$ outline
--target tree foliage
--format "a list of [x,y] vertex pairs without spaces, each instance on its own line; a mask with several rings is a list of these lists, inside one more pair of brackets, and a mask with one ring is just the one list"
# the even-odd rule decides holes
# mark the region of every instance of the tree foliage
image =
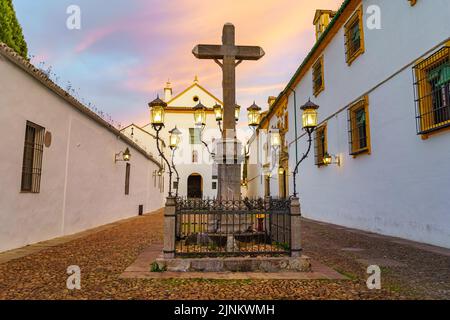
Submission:
[[23,57],[27,59],[28,50],[26,42],[24,38],[22,29],[17,19],[13,5],[11,0],[0,0],[0,41],[5,43]]

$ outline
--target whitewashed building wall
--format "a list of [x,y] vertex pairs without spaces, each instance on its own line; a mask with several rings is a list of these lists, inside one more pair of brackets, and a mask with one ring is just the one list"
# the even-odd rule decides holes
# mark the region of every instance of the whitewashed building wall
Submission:
[[[295,165],[294,111],[299,119],[297,124],[298,132],[302,133],[299,107],[309,99],[319,105],[319,123],[327,119],[328,153],[341,156],[341,166],[317,167],[314,160],[314,144],[310,156],[300,165],[297,184],[303,215],[309,218],[446,247],[450,247],[450,149],[450,132],[441,132],[424,140],[416,134],[415,101],[412,68],[417,60],[449,43],[450,31],[450,2],[445,0],[419,1],[412,7],[408,1],[363,0],[364,21],[368,18],[367,9],[372,5],[377,5],[381,10],[381,30],[369,30],[364,22],[365,52],[348,67],[345,57],[344,32],[342,27],[323,50],[325,90],[314,98],[312,86],[312,70],[308,70],[305,75],[294,89],[297,94],[297,110],[294,110],[293,95],[289,93],[288,107],[290,124],[287,139],[289,143],[289,164],[291,172]],[[369,102],[371,153],[354,157],[349,154],[347,107],[367,93]],[[307,147],[306,136],[302,135],[298,145],[299,158]],[[291,194],[293,189],[292,174],[289,180]],[[277,192],[277,186],[272,186],[272,193]],[[276,124],[276,115],[269,122]]]
[[[152,172],[160,169],[156,161],[112,127],[68,96],[32,69],[31,65],[16,56],[4,45],[0,49],[0,144],[3,155],[0,159],[0,252],[49,239],[78,232],[129,217],[137,216],[139,205],[143,205],[144,214],[163,207],[162,194],[151,183]],[[21,192],[21,180],[25,133],[27,120],[45,128],[52,136],[52,141],[49,147],[44,147],[39,193],[29,193]],[[114,162],[115,154],[129,147],[131,153],[130,188],[129,195],[125,195],[125,162]]]

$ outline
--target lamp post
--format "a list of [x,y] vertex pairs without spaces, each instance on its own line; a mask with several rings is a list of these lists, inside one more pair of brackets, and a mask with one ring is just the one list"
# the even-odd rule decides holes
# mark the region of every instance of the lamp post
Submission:
[[157,96],[157,98],[151,102],[149,104],[151,116],[151,124],[153,128],[156,132],[156,143],[158,152],[161,157],[166,163],[168,167],[169,173],[169,189],[168,196],[172,198],[172,168],[169,162],[160,148],[159,143],[160,138],[159,133],[162,129],[164,127],[164,123],[165,109],[168,105]]
[[270,180],[272,176],[272,173],[275,168],[277,164],[277,159],[278,150],[281,145],[281,139],[279,131],[277,128],[272,127],[269,131],[269,143],[271,151],[274,156],[270,158],[275,158],[272,162],[272,164],[268,166],[263,166],[263,175],[267,177],[269,186],[268,187],[267,194],[270,198]]
[[302,119],[302,125],[304,129],[308,135],[308,147],[307,152],[303,154],[302,158],[298,161],[296,165],[293,173],[293,177],[294,197],[297,197],[296,186],[296,175],[298,172],[298,168],[301,162],[306,159],[310,151],[312,142],[312,134],[318,123],[318,117],[317,110],[319,106],[315,104],[309,100],[309,101],[300,108],[303,112]]
[[176,197],[178,197],[179,185],[179,181],[180,179],[179,174],[175,166],[174,161],[174,154],[179,145],[181,141],[181,132],[176,126],[170,131],[169,132],[169,147],[172,151],[172,157],[171,161],[172,167],[176,175],[177,186],[176,191]]

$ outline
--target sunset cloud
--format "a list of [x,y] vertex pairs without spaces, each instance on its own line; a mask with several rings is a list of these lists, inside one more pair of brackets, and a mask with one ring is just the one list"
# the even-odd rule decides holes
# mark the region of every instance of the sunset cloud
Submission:
[[220,43],[223,23],[232,22],[236,27],[236,43],[244,45],[258,45],[264,48],[266,55],[259,61],[246,61],[237,68],[237,101],[245,108],[255,100],[263,109],[267,108],[267,96],[272,95],[276,96],[284,87],[312,46],[315,40],[312,21],[316,8],[337,10],[343,0],[248,0],[244,1],[200,0],[181,0],[173,1],[141,0],[123,1],[117,0],[75,1],[82,11],[82,31],[69,31],[65,28],[66,8],[74,1],[64,0],[40,0],[38,5],[28,0],[13,0],[32,54],[46,59],[60,77],[80,88],[80,93],[121,122],[147,123],[146,103],[155,97],[157,92],[161,92],[166,81],[170,79],[174,87],[174,93],[179,92],[192,83],[194,76],[198,74],[201,84],[220,98],[222,78],[220,69],[214,62],[196,59],[190,51],[198,43]]

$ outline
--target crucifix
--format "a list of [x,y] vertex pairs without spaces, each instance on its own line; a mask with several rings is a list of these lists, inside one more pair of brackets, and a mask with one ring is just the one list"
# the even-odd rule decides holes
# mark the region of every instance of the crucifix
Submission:
[[222,45],[207,45],[201,44],[196,46],[193,50],[194,56],[199,59],[212,59],[221,67],[223,74],[223,87],[224,119],[223,123],[224,129],[233,130],[235,129],[235,123],[234,110],[236,103],[236,92],[235,69],[243,60],[258,60],[263,57],[265,53],[261,47],[255,46],[235,46],[235,28],[233,24],[228,23],[223,26],[222,41]]
[[[236,124],[235,116],[236,96],[236,85],[235,68],[244,60],[258,60],[263,57],[265,53],[261,47],[255,46],[235,46],[235,29],[234,25],[230,23],[226,23],[223,28],[222,37],[222,45],[208,45],[202,44],[195,46],[192,52],[196,58],[213,60],[221,67],[223,75],[223,80],[222,84],[223,88],[223,140],[231,137],[235,140],[234,144],[236,145],[236,136],[235,132]],[[218,197],[222,199],[240,199],[240,163],[224,164],[219,163],[218,168],[219,182]],[[237,154],[234,158],[237,159]]]

